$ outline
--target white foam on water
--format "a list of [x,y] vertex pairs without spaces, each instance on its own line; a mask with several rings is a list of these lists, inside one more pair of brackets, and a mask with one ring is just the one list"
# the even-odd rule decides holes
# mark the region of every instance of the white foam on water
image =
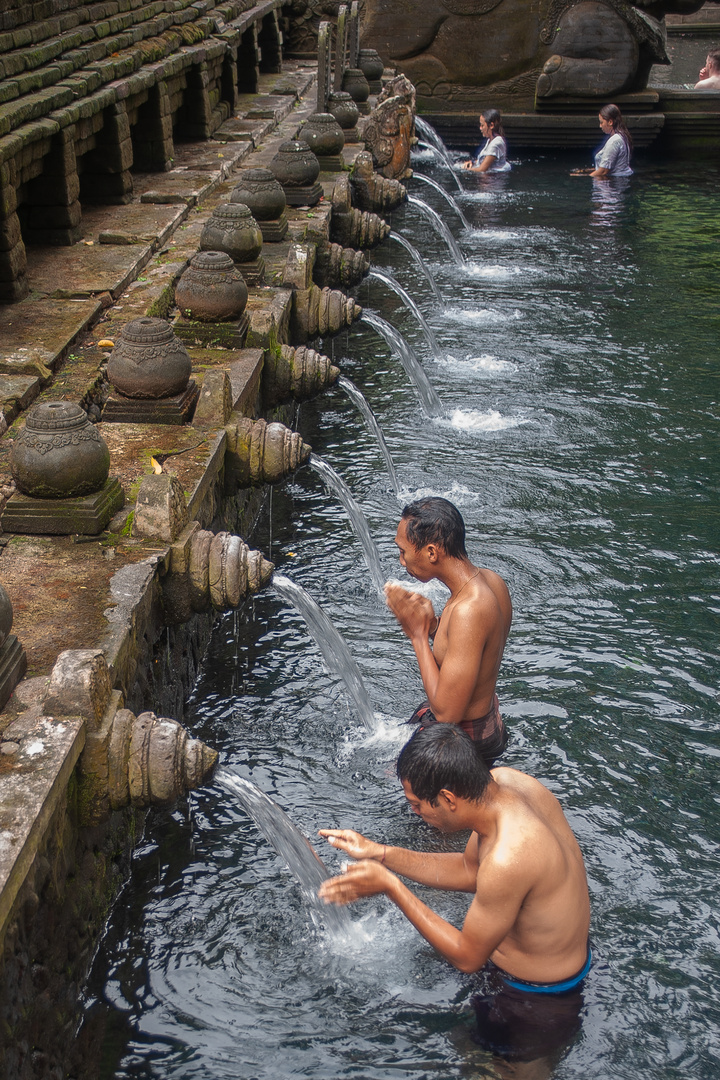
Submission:
[[498,240],[502,241],[509,240],[526,240],[527,236],[519,231],[496,229],[489,229],[479,226],[466,231],[466,236],[474,240],[482,240],[493,241]]
[[517,427],[528,422],[527,419],[515,416],[504,416],[496,410],[489,410],[485,411],[456,409],[449,420],[441,420],[437,422],[453,427],[457,430],[472,432],[478,432],[499,431]]
[[420,149],[414,149],[411,153],[411,161],[418,162],[437,161],[437,155],[433,150],[422,148]]
[[477,357],[470,357],[460,360],[449,354],[443,358],[439,358],[435,361],[441,366],[453,369],[463,373],[473,372],[504,373],[515,373],[518,369],[518,365],[510,361],[502,360],[488,354]]
[[532,275],[538,276],[544,273],[539,268],[526,266],[522,267],[515,266],[511,267],[473,263],[467,263],[462,267],[462,271],[467,277],[500,280],[506,280],[517,277]]
[[[479,502],[481,497],[476,491],[464,485],[454,481],[449,489],[441,490],[435,488],[425,487],[414,490],[404,489],[402,493],[406,502],[413,501],[432,496],[444,497],[458,506],[470,506]],[[416,591],[422,591],[428,586],[423,586],[419,583],[415,583]],[[397,582],[402,585],[407,582]],[[426,595],[432,595],[428,591]]]
[[522,319],[524,314],[517,308],[506,312],[488,308],[474,309],[467,309],[451,307],[445,309],[443,313],[445,317],[454,321],[473,323],[497,323]]

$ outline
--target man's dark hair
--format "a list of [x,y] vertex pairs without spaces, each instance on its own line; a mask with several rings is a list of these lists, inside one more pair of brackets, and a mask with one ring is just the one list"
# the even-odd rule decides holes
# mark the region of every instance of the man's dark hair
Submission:
[[442,548],[447,556],[457,558],[467,558],[465,546],[465,527],[462,517],[456,507],[446,499],[438,497],[429,497],[410,503],[404,507],[401,517],[406,523],[407,537],[417,550],[432,542]]
[[716,48],[709,51],[707,55],[708,59],[710,60],[714,67],[717,72],[720,72],[720,48]]
[[435,804],[441,790],[446,789],[459,797],[473,801],[481,800],[491,779],[490,773],[471,738],[454,724],[435,722],[419,728],[402,749],[397,761],[397,774],[400,781],[408,781],[416,798]]

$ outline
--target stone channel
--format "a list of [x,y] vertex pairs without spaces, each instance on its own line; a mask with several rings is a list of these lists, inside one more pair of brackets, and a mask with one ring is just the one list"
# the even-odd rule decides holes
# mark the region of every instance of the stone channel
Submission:
[[[123,882],[148,804],[166,804],[205,778],[218,756],[181,728],[184,700],[195,680],[217,611],[234,607],[269,581],[273,565],[245,544],[268,488],[307,459],[311,449],[287,428],[295,400],[319,392],[337,378],[338,369],[305,343],[333,335],[361,312],[343,289],[360,281],[370,266],[369,249],[389,231],[379,215],[405,196],[401,184],[379,176],[357,135],[358,107],[344,94],[345,136],[333,118],[307,123],[329,97],[333,63],[328,35],[321,27],[319,59],[283,59],[278,0],[258,4],[110,3],[81,8],[60,3],[27,6],[37,21],[11,27],[13,15],[0,14],[10,58],[30,71],[45,47],[55,69],[15,88],[0,80],[12,108],[0,107],[0,149],[7,243],[0,256],[4,308],[0,334],[0,581],[8,597],[2,612],[0,748],[0,1005],[3,1078],[73,1075],[80,989],[109,908]],[[132,385],[160,347],[172,350],[178,381],[169,386]],[[236,283],[228,311],[198,311],[189,285],[205,273],[214,295]],[[280,191],[281,206],[252,219],[241,200],[269,182]],[[357,5],[353,5],[336,63],[348,64],[357,48]],[[63,455],[68,472],[95,479],[55,484],[60,467],[41,468]],[[80,453],[106,445],[108,460],[87,464]],[[193,260],[182,293],[183,311],[175,307],[175,288]],[[92,11],[110,27],[92,36]],[[75,53],[50,48],[66,34]],[[243,230],[242,251],[227,244]],[[399,150],[409,156],[407,123]],[[166,352],[159,367],[161,383],[169,367]]]

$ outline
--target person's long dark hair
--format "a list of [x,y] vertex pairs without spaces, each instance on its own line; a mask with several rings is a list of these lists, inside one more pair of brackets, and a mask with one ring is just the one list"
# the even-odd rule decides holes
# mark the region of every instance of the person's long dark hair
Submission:
[[493,137],[498,135],[505,138],[505,134],[503,129],[500,112],[496,109],[492,108],[484,111],[480,114],[488,126],[492,126],[493,130]]
[[633,151],[633,141],[619,108],[613,104],[609,104],[602,107],[599,112],[600,116],[606,121],[611,122],[613,126],[613,133],[617,133],[621,135],[627,146],[629,154]]

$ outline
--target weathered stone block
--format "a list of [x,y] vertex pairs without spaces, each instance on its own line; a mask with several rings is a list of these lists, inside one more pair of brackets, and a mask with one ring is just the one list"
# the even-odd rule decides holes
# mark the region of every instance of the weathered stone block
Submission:
[[134,536],[163,540],[171,543],[178,537],[188,521],[187,505],[182,486],[176,477],[162,473],[148,476],[142,482],[137,499],[132,531]]
[[204,377],[193,419],[195,425],[221,426],[226,423],[232,413],[232,400],[230,379],[227,370],[206,370]]
[[112,690],[108,665],[101,649],[85,649],[81,650],[66,650],[59,655],[51,673],[48,690],[43,702],[43,711],[49,716],[82,716],[91,730],[97,730],[110,700]]

